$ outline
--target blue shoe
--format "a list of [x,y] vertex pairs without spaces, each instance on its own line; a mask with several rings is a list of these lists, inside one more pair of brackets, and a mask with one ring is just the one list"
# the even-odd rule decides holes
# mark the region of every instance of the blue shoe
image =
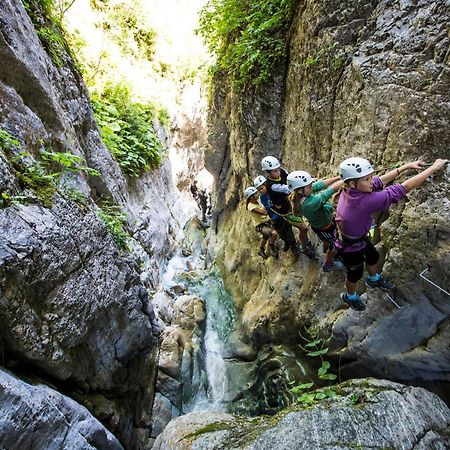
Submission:
[[368,277],[367,277],[365,281],[365,285],[368,287],[377,288],[379,288],[384,291],[393,290],[396,288],[395,284],[386,278],[385,278],[381,276],[380,277],[377,281],[370,281]]
[[366,306],[359,296],[358,296],[357,300],[349,300],[347,294],[345,293],[341,293],[340,298],[348,305],[353,309],[360,312],[365,310]]
[[345,267],[342,262],[335,260],[330,264],[328,265],[323,264],[322,267],[322,271],[325,272],[329,272],[334,271],[343,270]]

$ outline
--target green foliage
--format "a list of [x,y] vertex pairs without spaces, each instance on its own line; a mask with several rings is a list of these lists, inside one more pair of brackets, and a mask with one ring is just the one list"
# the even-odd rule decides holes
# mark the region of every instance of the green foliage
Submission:
[[64,153],[60,152],[53,152],[45,150],[41,150],[40,153],[44,161],[54,162],[58,164],[68,171],[77,173],[78,172],[84,172],[92,176],[100,176],[100,173],[96,170],[86,166],[82,158],[67,152]]
[[[20,142],[9,133],[0,129],[0,147],[4,152],[7,158],[12,165],[16,177],[21,187],[33,191],[40,203],[47,207],[52,207],[52,199],[55,193],[58,189],[58,181],[62,173],[68,172],[72,173],[85,172],[92,176],[99,176],[100,172],[86,166],[82,158],[67,152],[54,152],[43,149],[39,150],[42,160],[35,161],[30,153],[23,151],[16,153],[12,151],[20,149]],[[8,206],[12,203],[25,203],[31,200],[28,195],[23,194],[12,196],[6,192],[1,192],[0,207],[4,207]]]
[[[334,43],[334,44],[328,47],[319,50],[316,55],[307,57],[303,63],[304,66],[306,67],[317,64],[321,60],[322,60],[331,56],[332,52],[336,47],[338,43]],[[337,68],[340,67],[341,62],[339,56],[333,55],[332,65]]]
[[43,46],[57,67],[62,67],[64,62],[64,56],[70,52],[65,39],[61,21],[61,13],[59,17],[53,12],[56,8],[54,0],[21,0],[35,28],[37,34]]
[[4,130],[0,129],[0,149],[2,149],[7,154],[11,152],[12,150],[16,148],[16,149],[20,148],[20,142],[11,135],[11,134]]
[[[330,339],[322,339],[320,336],[320,330],[315,327],[309,327],[306,331],[307,336],[300,335],[306,344],[300,347],[305,351],[307,356],[320,359],[321,365],[317,371],[317,377],[321,380],[329,382],[333,381],[337,379],[336,375],[328,372],[331,366],[330,361],[323,359],[328,353],[329,349],[326,345]],[[329,387],[322,388],[318,390],[314,390],[314,382],[299,384],[291,389],[294,394],[298,395],[297,402],[309,405],[315,402],[328,398],[335,398],[337,395],[335,390]]]
[[122,84],[108,85],[101,96],[93,95],[92,100],[96,119],[99,126],[104,143],[115,158],[124,173],[130,176],[138,177],[142,172],[158,167],[162,160],[162,145],[153,127],[153,123],[157,116],[157,111],[154,105],[135,103],[131,101],[128,88]]
[[269,79],[276,64],[281,62],[286,54],[286,35],[293,13],[295,0],[209,0],[200,13],[200,25],[198,31],[202,36],[211,51],[216,57],[216,65],[212,70],[224,70],[230,77],[234,86],[238,88],[248,82],[257,85]]
[[82,209],[86,209],[88,205],[88,199],[82,192],[75,188],[64,188],[64,193],[68,199],[82,207]]
[[10,205],[12,201],[10,196],[5,192],[2,191],[0,194],[0,208],[4,208]]
[[99,2],[95,7],[100,10],[104,10],[109,9],[107,17],[103,23],[103,28],[109,32],[121,49],[123,55],[132,55],[136,57],[140,56],[150,61],[154,58],[157,34],[155,30],[147,27],[143,24],[138,12],[134,10],[134,7],[125,2],[116,4],[108,8],[105,1],[103,5]]
[[118,247],[125,249],[128,241],[130,237],[129,233],[125,229],[127,215],[122,212],[118,206],[113,204],[110,202],[104,202],[102,206],[97,213],[98,217],[104,222],[106,227],[108,231],[111,235]]

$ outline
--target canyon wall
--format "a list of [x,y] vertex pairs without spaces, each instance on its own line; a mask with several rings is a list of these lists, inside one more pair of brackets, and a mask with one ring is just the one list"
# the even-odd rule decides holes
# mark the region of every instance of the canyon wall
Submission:
[[320,264],[301,256],[297,262],[290,254],[280,252],[280,259],[263,260],[257,255],[258,239],[245,207],[243,191],[260,172],[260,159],[267,154],[279,157],[288,171],[303,169],[318,177],[337,176],[339,163],[349,156],[367,157],[381,173],[396,164],[421,159],[427,162],[450,157],[450,85],[448,21],[449,3],[428,0],[406,1],[311,1],[299,1],[289,36],[289,52],[285,63],[279,66],[272,82],[258,89],[238,94],[232,92],[226,79],[217,78],[209,116],[210,144],[207,166],[217,178],[216,228],[221,238],[216,241],[216,250],[227,286],[233,294],[241,311],[245,332],[258,348],[268,342],[299,342],[299,331],[311,325],[318,325],[325,336],[333,335],[330,350],[340,363],[341,374],[348,377],[373,375],[414,383],[448,382],[450,362],[448,343],[450,332],[448,296],[419,276],[423,274],[449,293],[450,273],[450,204],[448,191],[449,171],[445,169],[425,183],[421,189],[410,193],[407,199],[376,219],[378,226],[375,237],[384,274],[397,283],[396,306],[379,291],[369,290],[367,312],[359,313],[348,309],[338,298],[344,283],[344,273],[322,273]]
[[[173,185],[169,162],[165,160],[159,169],[147,173],[136,179],[125,177],[103,143],[94,119],[87,91],[71,57],[64,51],[56,64],[43,48],[28,15],[20,1],[2,0],[0,4],[0,126],[3,140],[0,152],[0,188],[2,196],[0,215],[0,345],[2,366],[1,389],[4,400],[2,408],[13,402],[27,408],[36,391],[34,384],[43,383],[75,400],[65,398],[57,392],[42,395],[42,403],[36,406],[42,413],[42,423],[52,423],[63,447],[79,437],[67,436],[68,415],[85,422],[85,430],[80,432],[92,445],[84,444],[78,448],[112,448],[119,445],[111,431],[125,448],[146,448],[150,443],[151,414],[156,376],[159,328],[147,292],[157,287],[167,258],[173,251],[183,218],[179,210],[178,194]],[[80,170],[63,174],[58,185],[46,191],[47,185],[32,185],[24,176],[39,175],[40,151],[45,147],[48,151],[76,155],[100,175]],[[118,246],[100,216],[100,206],[106,201],[126,216],[125,228],[130,237],[126,248]],[[29,424],[27,414],[14,419],[14,427],[25,443],[33,440],[37,432],[45,442],[48,425],[37,430]],[[11,431],[5,419],[0,428],[0,441],[5,442]],[[13,375],[28,380],[17,389],[11,380]],[[21,173],[16,164],[21,152],[27,152]],[[67,422],[51,419],[61,415],[58,410],[63,405]],[[105,430],[80,404],[85,406],[109,431]],[[159,137],[167,147],[167,138],[161,128]],[[96,440],[91,434],[103,434]]]

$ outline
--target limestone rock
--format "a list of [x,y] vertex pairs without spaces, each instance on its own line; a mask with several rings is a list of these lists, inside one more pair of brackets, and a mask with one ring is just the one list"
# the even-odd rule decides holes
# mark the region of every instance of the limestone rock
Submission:
[[[369,293],[369,309],[361,315],[347,310],[338,297],[344,284],[344,273],[323,274],[319,264],[302,256],[296,261],[290,254],[280,252],[280,258],[263,260],[257,256],[258,237],[245,210],[243,191],[260,172],[260,159],[267,154],[278,156],[288,171],[303,169],[318,177],[335,176],[341,160],[353,155],[366,156],[382,173],[393,164],[421,159],[431,162],[438,157],[449,158],[450,132],[448,127],[450,80],[447,25],[450,17],[448,4],[431,0],[370,2],[333,0],[329,2],[311,1],[299,8],[291,27],[286,78],[281,78],[277,70],[271,84],[238,96],[230,92],[226,80],[218,79],[210,110],[210,122],[215,128],[209,135],[212,152],[207,160],[220,185],[217,200],[225,209],[218,217],[217,228],[221,236],[215,243],[226,286],[232,293],[242,313],[243,331],[259,348],[269,342],[294,343],[300,339],[296,331],[312,324],[320,326],[327,337],[335,331],[335,351],[343,365],[348,365],[345,374],[372,375],[411,382],[419,379],[447,383],[449,378],[448,347],[449,319],[448,296],[419,278],[419,274],[429,266],[428,276],[450,293],[450,250],[448,186],[448,170],[437,174],[419,190],[410,192],[407,200],[394,207],[378,221],[377,238],[384,274],[396,282],[399,305],[408,307],[400,310],[377,292]],[[310,235],[320,255],[320,245],[310,230]],[[273,131],[272,138],[260,139],[269,129]],[[281,137],[272,128],[273,124],[283,133]]]
[[273,417],[263,417],[250,419],[215,412],[192,413],[171,421],[164,431],[157,439],[153,448],[157,450],[194,449],[289,449],[330,449],[341,450],[355,447],[380,449],[385,448],[416,450],[425,448],[446,449],[449,444],[450,410],[437,396],[421,388],[412,388],[382,380],[352,380],[354,381],[336,387],[340,395],[338,399],[318,404],[312,407],[291,406]]
[[90,414],[88,410],[69,398],[44,385],[32,385],[21,381],[6,371],[0,371],[0,402],[2,406],[2,412],[0,416],[0,441],[3,448],[7,448],[12,450],[28,448],[33,449],[43,448],[66,449],[99,449],[110,450],[123,448],[117,439],[96,419]]
[[[170,209],[177,199],[167,159],[159,169],[136,180],[126,178],[102,141],[93,114],[86,88],[69,54],[61,54],[61,66],[55,65],[42,46],[22,3],[15,0],[2,0],[0,10],[0,128],[11,134],[20,144],[13,152],[26,151],[37,161],[43,143],[54,152],[69,152],[84,159],[88,166],[100,172],[98,177],[77,173],[63,180],[86,197],[85,207],[81,208],[65,194],[64,186],[59,186],[48,208],[39,202],[13,205],[0,209],[0,335],[6,366],[12,370],[24,364],[31,377],[34,370],[57,385],[64,383],[77,399],[108,425],[128,448],[147,446],[150,434],[149,412],[152,404],[156,377],[157,336],[160,330],[148,299],[147,288],[153,289],[159,284],[161,269],[172,251],[184,219],[183,214],[171,214]],[[127,229],[134,239],[130,244],[133,252],[128,254],[118,249],[102,221],[97,217],[95,204],[100,198],[109,200],[127,214]],[[16,195],[20,184],[4,150],[0,149],[0,188]],[[167,137],[160,132],[161,139],[167,144]]]

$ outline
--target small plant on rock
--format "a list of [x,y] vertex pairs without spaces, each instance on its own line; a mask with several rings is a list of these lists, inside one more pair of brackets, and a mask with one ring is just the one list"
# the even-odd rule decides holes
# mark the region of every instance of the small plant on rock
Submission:
[[329,349],[327,345],[331,338],[326,339],[320,338],[320,331],[318,327],[310,327],[306,329],[306,336],[300,335],[305,344],[300,346],[307,356],[314,358],[319,358],[321,362],[321,366],[317,369],[317,376],[319,380],[323,380],[328,385],[319,389],[314,387],[315,383],[314,381],[297,385],[290,390],[299,397],[297,399],[298,403],[310,404],[328,398],[334,398],[337,396],[336,392],[331,386],[331,382],[337,379],[336,375],[329,372],[331,366],[330,362],[326,359]]
[[97,213],[98,217],[103,221],[108,231],[111,235],[117,246],[123,249],[127,249],[127,243],[130,238],[129,233],[125,229],[127,215],[116,205],[109,201],[104,201]]

